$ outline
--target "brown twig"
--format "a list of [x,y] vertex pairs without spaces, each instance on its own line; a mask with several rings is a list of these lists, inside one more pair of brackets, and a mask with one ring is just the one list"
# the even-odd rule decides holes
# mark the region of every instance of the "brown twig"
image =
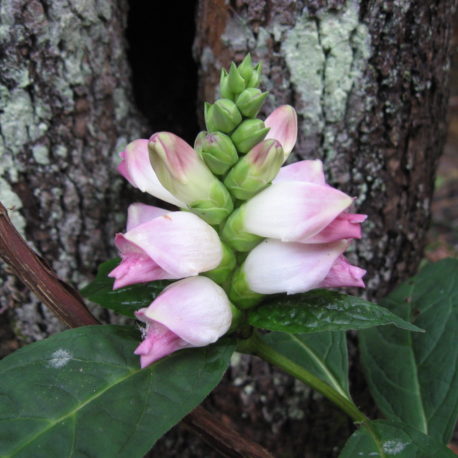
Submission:
[[[0,257],[10,266],[17,277],[38,296],[41,301],[48,307],[64,322],[70,327],[77,327],[87,325],[100,324],[87,308],[78,292],[57,277],[55,273],[27,244],[11,223],[6,209],[0,201]],[[242,457],[267,458],[272,456],[260,446],[245,439],[232,429],[225,426],[214,416],[201,407],[197,408],[182,420],[188,427],[202,436],[204,440],[213,446],[222,456],[242,458]]]
[[76,327],[87,325],[99,324],[97,320],[86,307],[78,292],[58,278],[48,265],[33,252],[11,223],[7,211],[0,202],[0,257],[10,266],[17,277],[47,306],[66,324],[70,327]]
[[[229,458],[239,458],[243,457],[258,458],[274,458],[269,452],[260,445],[246,439],[231,427],[223,424],[212,414],[205,409],[199,406],[187,416],[184,420],[187,427],[201,436],[203,440],[216,449],[223,456]],[[214,442],[216,437],[217,443]]]

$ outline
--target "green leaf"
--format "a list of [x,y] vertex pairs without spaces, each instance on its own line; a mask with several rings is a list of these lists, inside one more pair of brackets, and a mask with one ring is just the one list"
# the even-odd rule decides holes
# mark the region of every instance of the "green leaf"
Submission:
[[385,308],[357,297],[344,294],[329,290],[314,290],[307,293],[291,296],[280,296],[263,303],[258,307],[249,311],[248,316],[249,323],[256,327],[274,331],[282,331],[292,333],[312,333],[326,331],[342,331],[369,328],[375,326],[392,324],[400,328],[415,331],[422,330],[405,321]]
[[346,337],[345,332],[324,332],[312,334],[290,334],[278,332],[273,332],[262,336],[263,340],[277,351],[316,376],[333,388],[340,394],[350,400],[348,377],[348,357]]
[[32,458],[67,457],[142,457],[151,448],[155,441],[200,403],[220,380],[229,363],[234,344],[224,339],[213,346],[179,351],[142,370],[139,367],[139,358],[132,354],[140,339],[139,333],[129,326],[88,326],[66,331],[20,349],[0,362],[0,456]]
[[395,456],[397,458],[456,458],[456,455],[438,441],[404,424],[379,420],[379,421],[370,422],[377,438],[370,434],[367,428],[363,426],[350,437],[340,454],[339,458],[375,457],[388,458]]
[[91,301],[100,305],[105,308],[111,309],[119,313],[130,317],[134,317],[134,311],[144,307],[148,307],[151,303],[162,291],[166,286],[170,284],[170,281],[163,280],[129,286],[115,290],[113,288],[114,279],[108,277],[108,273],[116,267],[120,261],[119,257],[100,264],[96,277],[93,282],[86,286],[81,291],[82,295]]
[[360,333],[359,337],[362,361],[371,392],[379,408],[387,418],[404,422],[434,437],[446,444],[451,437],[458,415],[458,347],[457,343],[458,327],[458,260],[448,259],[427,266],[416,276],[404,283],[388,296],[383,303],[390,309],[408,319],[412,318],[416,324],[426,330],[426,334],[412,334],[388,328],[369,330]]

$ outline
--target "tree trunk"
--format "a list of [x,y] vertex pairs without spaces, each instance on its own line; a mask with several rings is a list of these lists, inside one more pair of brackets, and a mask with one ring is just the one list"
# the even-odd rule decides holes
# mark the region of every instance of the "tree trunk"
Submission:
[[[127,2],[100,0],[58,2],[47,0],[4,0],[0,8],[0,159],[0,199],[10,211],[11,219],[39,253],[52,265],[62,279],[78,284],[85,281],[98,264],[113,254],[112,242],[114,233],[122,227],[124,208],[119,196],[122,183],[115,170],[116,154],[127,142],[143,133],[145,125],[134,107],[125,48],[124,32],[127,18]],[[37,340],[61,328],[56,319],[12,277],[3,275],[0,284],[0,303],[8,312],[12,326],[24,340]]]
[[[308,158],[322,158],[329,182],[354,196],[356,211],[370,215],[364,226],[364,239],[354,244],[352,260],[369,271],[366,276],[368,298],[381,298],[397,283],[415,272],[422,257],[430,216],[430,207],[436,167],[445,141],[448,92],[449,57],[454,0],[431,1],[341,0],[238,0],[234,2],[219,0],[200,0],[194,53],[199,64],[199,101],[214,101],[220,68],[250,52],[254,61],[263,62],[263,89],[271,91],[263,115],[282,103],[292,104],[298,112],[300,133],[293,160]],[[242,358],[242,364],[232,368],[227,384],[239,385],[244,395],[227,397],[228,385],[211,401],[226,411],[246,434],[281,456],[304,456],[317,457],[336,456],[336,447],[350,433],[351,425],[324,401],[259,362]],[[354,385],[357,401],[365,388]],[[241,410],[247,415],[240,419]]]
[[[364,240],[355,244],[354,258],[368,269],[368,295],[381,296],[395,283],[417,269],[428,221],[434,171],[444,138],[452,0],[432,2],[414,1],[262,0],[200,0],[195,54],[200,66],[199,111],[202,115],[202,100],[213,101],[220,67],[250,51],[255,59],[264,62],[264,87],[271,91],[265,112],[282,103],[290,103],[298,109],[301,130],[295,158],[323,158],[330,181],[356,197],[357,210],[369,214]],[[8,206],[14,223],[63,279],[79,284],[92,274],[96,265],[112,255],[112,236],[122,227],[126,202],[121,199],[122,180],[115,173],[116,152],[131,140],[150,133],[135,107],[130,85],[124,34],[127,15],[127,0],[1,0],[0,13],[0,200]],[[332,457],[353,428],[347,418],[307,388],[254,359],[235,359],[227,380],[206,403],[222,413],[222,422],[235,423],[240,431],[263,444],[278,456]],[[173,29],[180,40],[191,21],[194,2],[150,2],[146,12],[134,1],[131,8],[138,10],[130,32],[138,42],[131,45],[131,56],[139,53],[134,78],[139,101],[154,130],[171,129],[190,140],[194,126],[189,114],[194,69],[176,49],[163,46],[164,37]],[[0,356],[16,346],[18,335],[23,341],[39,339],[60,328],[56,321],[13,277],[3,274],[0,281],[0,306],[9,311],[0,315]],[[179,427],[157,444],[152,456],[215,456],[207,448]],[[8,319],[15,332],[7,330]]]

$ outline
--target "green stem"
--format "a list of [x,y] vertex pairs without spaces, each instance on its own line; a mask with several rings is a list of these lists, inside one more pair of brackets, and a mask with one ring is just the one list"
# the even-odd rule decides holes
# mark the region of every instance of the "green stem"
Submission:
[[335,404],[351,417],[354,421],[363,425],[372,437],[382,457],[385,456],[382,449],[379,438],[370,421],[349,398],[343,395],[314,375],[275,350],[263,341],[259,335],[255,332],[250,338],[239,342],[238,347],[238,351],[253,354],[259,357],[283,370],[319,392]]

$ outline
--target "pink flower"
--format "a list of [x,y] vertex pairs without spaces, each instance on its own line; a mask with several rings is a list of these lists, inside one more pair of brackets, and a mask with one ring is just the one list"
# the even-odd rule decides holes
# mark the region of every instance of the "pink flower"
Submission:
[[218,224],[230,214],[233,208],[232,200],[229,193],[222,183],[216,178],[203,161],[196,151],[181,138],[169,132],[160,132],[151,136],[148,142],[151,163],[162,185],[191,209],[211,224]]
[[315,236],[327,226],[340,214],[351,205],[352,200],[349,196],[334,188],[306,182],[296,181],[283,181],[275,183],[249,200],[240,210],[243,214],[243,227],[246,232],[260,236],[279,239],[286,242],[294,241],[305,242],[311,237]]
[[296,181],[313,183],[319,185],[326,185],[322,162],[319,160],[302,160],[289,165],[283,166],[273,181],[273,183],[285,182],[286,181]]
[[350,243],[345,240],[323,244],[286,243],[268,238],[250,252],[242,268],[246,279],[247,284],[251,291],[262,294],[286,293],[291,294],[305,292],[312,289],[323,287],[364,286],[362,278],[366,271],[355,266],[350,265],[342,255]]
[[120,155],[122,160],[118,167],[118,171],[124,178],[128,180],[131,185],[164,201],[180,207],[185,207],[185,204],[170,193],[159,181],[150,163],[148,148],[148,140],[144,139],[139,139],[130,143]]
[[[344,211],[336,216],[331,222],[318,233],[307,238],[303,238],[296,240],[305,243],[327,243],[347,238],[361,238],[361,223],[367,219],[367,215],[359,214],[354,214]],[[326,183],[321,160],[303,160],[281,168],[273,183],[296,182],[312,183],[318,185],[330,187]]]
[[222,259],[222,246],[218,235],[214,229],[194,214],[182,211],[172,212],[155,207],[142,204],[134,204],[129,207],[126,234],[116,234],[115,243],[122,258],[120,265],[110,272],[109,276],[115,278],[114,289],[120,288],[132,284],[163,279],[176,279],[191,276],[214,269],[219,265]]
[[285,161],[293,149],[297,139],[297,115],[295,109],[289,105],[282,105],[274,110],[266,119],[264,123],[266,127],[271,128],[265,139],[274,139],[280,142],[283,148],[284,154],[284,161]]
[[365,270],[350,264],[343,255],[340,255],[334,263],[324,280],[320,285],[320,287],[328,288],[339,287],[365,287],[362,277],[366,274]]
[[136,312],[136,317],[147,324],[143,342],[135,349],[135,354],[140,356],[142,368],[173,352],[186,347],[202,347],[215,342],[230,329],[232,318],[231,305],[223,289],[211,280],[205,277],[199,276],[182,280],[169,285],[152,303],[148,308],[143,308]]

